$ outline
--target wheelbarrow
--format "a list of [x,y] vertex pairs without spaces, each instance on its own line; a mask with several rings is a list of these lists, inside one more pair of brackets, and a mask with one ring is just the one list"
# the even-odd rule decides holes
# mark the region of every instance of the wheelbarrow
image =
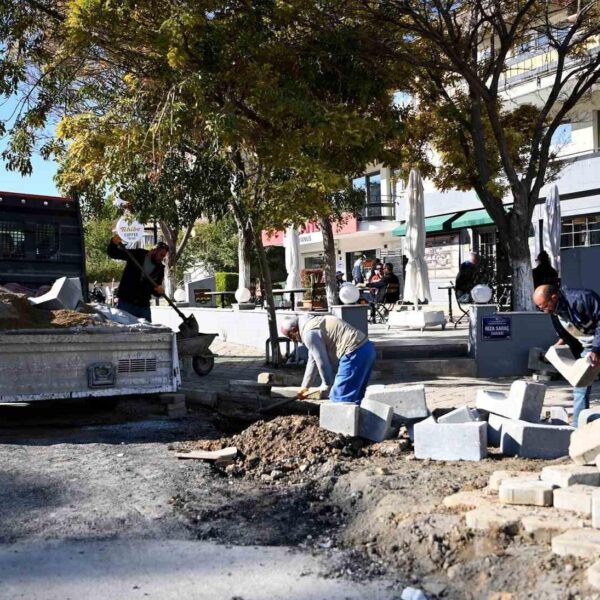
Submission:
[[191,357],[193,370],[200,376],[204,376],[210,373],[214,366],[214,361],[215,355],[209,348],[212,343],[218,334],[198,333],[192,337],[184,337],[180,334],[177,334],[177,347],[180,358]]

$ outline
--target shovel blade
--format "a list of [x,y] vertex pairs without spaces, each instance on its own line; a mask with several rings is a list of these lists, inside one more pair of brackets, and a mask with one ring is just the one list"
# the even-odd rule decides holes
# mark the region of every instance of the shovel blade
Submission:
[[199,326],[193,314],[183,320],[179,327],[179,332],[183,338],[189,338],[198,336],[199,332]]

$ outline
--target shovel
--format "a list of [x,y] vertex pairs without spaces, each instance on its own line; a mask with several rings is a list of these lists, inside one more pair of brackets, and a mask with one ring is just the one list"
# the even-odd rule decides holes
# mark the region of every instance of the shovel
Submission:
[[[176,312],[182,320],[182,322],[179,327],[179,333],[182,338],[190,338],[198,336],[199,332],[199,327],[194,315],[186,316],[175,304],[172,299],[165,294],[161,295],[166,299],[168,303]],[[130,251],[121,243],[121,248],[125,251],[130,260],[134,263],[144,277],[154,286],[157,284],[153,281]]]

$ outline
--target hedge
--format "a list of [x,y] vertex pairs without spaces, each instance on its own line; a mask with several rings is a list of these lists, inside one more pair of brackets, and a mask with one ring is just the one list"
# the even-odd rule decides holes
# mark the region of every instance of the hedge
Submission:
[[[229,291],[236,292],[238,285],[238,273],[216,272],[215,275],[215,291]],[[233,295],[227,295],[224,297],[225,307],[230,306],[235,300]],[[221,298],[217,296],[217,306],[221,307]]]

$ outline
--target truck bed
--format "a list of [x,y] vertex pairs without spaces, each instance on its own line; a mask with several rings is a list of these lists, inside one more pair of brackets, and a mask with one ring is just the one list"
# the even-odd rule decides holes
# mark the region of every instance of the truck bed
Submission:
[[144,329],[123,326],[118,328],[106,327],[0,331],[0,402],[29,402],[39,400],[149,394],[175,391],[180,383],[179,366],[175,334],[170,329],[155,327]]

